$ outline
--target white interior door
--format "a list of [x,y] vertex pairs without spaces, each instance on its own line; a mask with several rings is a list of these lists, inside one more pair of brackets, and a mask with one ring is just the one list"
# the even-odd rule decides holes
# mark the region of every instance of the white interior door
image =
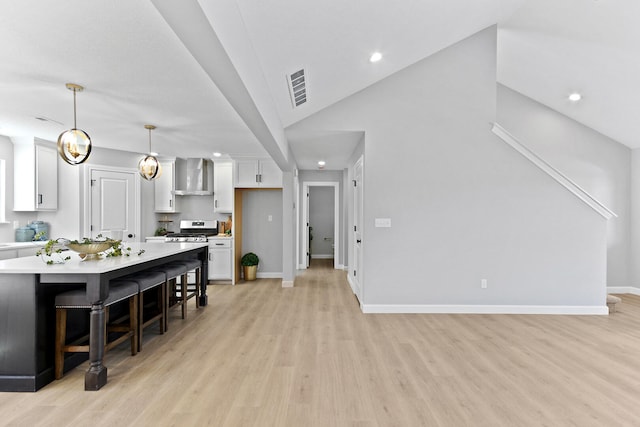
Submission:
[[308,185],[304,184],[305,198],[305,208],[304,210],[305,214],[305,218],[304,220],[306,225],[305,228],[305,268],[309,268],[310,264],[311,252],[311,233],[309,221],[309,190]]
[[354,215],[353,219],[354,223],[353,233],[353,266],[351,270],[352,281],[355,289],[353,290],[362,305],[363,299],[363,291],[362,286],[363,282],[362,265],[362,252],[363,247],[362,240],[363,210],[363,160],[361,156],[354,166],[354,176],[353,211]]
[[137,219],[137,201],[136,177],[135,172],[91,169],[91,220],[90,231],[92,239],[101,233],[105,237],[120,237],[120,232],[123,239],[128,240],[138,240],[139,226]]

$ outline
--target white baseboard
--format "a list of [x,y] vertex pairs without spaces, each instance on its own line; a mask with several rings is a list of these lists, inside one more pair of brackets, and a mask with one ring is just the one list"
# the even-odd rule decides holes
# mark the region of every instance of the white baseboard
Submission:
[[283,280],[282,283],[282,287],[285,288],[293,288],[294,286],[294,281],[287,281]]
[[568,315],[608,315],[609,311],[606,305],[600,306],[537,306],[515,305],[432,305],[404,304],[363,304],[362,309],[363,313],[384,313],[447,314],[545,314]]
[[625,287],[607,287],[607,293],[610,294],[627,294],[640,295],[640,288],[629,286]]
[[337,264],[337,267],[336,265],[335,269],[344,270],[344,266],[341,264]]
[[346,278],[349,285],[354,293],[355,293],[355,287],[353,282],[350,276],[349,277],[348,273]]
[[257,272],[256,274],[256,278],[282,278],[283,275],[282,272]]
[[311,257],[311,259],[333,259],[335,255],[331,254],[312,254]]

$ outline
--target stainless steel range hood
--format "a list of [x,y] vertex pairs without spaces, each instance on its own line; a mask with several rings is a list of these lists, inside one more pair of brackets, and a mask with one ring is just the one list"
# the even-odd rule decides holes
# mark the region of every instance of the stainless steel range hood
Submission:
[[213,164],[211,160],[199,158],[192,158],[182,159],[178,158],[176,161],[176,189],[174,192],[175,195],[189,195],[208,196],[213,195]]

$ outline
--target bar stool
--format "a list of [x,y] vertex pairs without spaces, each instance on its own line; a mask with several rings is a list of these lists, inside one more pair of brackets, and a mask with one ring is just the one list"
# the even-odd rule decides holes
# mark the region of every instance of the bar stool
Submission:
[[[164,334],[165,330],[165,319],[167,311],[167,287],[166,276],[163,272],[157,271],[145,271],[126,276],[122,279],[137,282],[139,290],[138,299],[138,351],[142,351],[143,333],[143,329],[158,321],[160,334]],[[145,311],[145,294],[153,290],[157,291],[157,304],[152,308]]]
[[[137,352],[138,329],[137,325],[138,317],[138,284],[134,282],[121,280],[110,282],[109,297],[104,301],[105,311],[105,322],[103,326],[105,330],[105,352],[129,338],[131,342],[131,353],[133,357]],[[66,344],[67,309],[91,309],[91,304],[86,298],[86,292],[83,288],[61,293],[55,296],[56,316],[55,361],[55,379],[62,379],[64,368],[64,353],[79,352],[89,352],[89,345],[77,345],[77,343]],[[109,324],[109,307],[116,303],[127,299],[129,303],[129,325],[124,325],[117,323]],[[109,342],[108,337],[108,332],[123,332],[121,336]]]
[[[181,278],[180,292],[182,297],[183,292],[185,294],[183,299],[186,303],[190,299],[195,297],[196,304],[196,308],[199,308],[199,302],[197,297],[198,291],[201,286],[201,277],[200,273],[202,265],[200,260],[194,259],[185,260],[175,261],[170,264],[180,264],[184,266],[187,271]],[[195,290],[190,292],[188,288],[188,273],[195,270]]]
[[[176,305],[182,305],[182,318],[186,319],[186,301],[182,298],[177,298],[175,293],[176,283],[176,278],[186,275],[187,271],[185,265],[179,264],[168,263],[163,265],[152,268],[145,271],[152,272],[160,272],[164,274],[168,295],[165,301],[165,312],[168,314],[168,307]],[[165,331],[168,330],[168,315],[164,319],[165,325]]]

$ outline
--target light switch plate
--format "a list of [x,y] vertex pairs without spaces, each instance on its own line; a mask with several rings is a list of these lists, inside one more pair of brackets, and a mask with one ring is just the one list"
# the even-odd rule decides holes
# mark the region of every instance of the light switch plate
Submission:
[[391,219],[389,218],[375,218],[375,227],[382,228],[390,228],[391,226]]

